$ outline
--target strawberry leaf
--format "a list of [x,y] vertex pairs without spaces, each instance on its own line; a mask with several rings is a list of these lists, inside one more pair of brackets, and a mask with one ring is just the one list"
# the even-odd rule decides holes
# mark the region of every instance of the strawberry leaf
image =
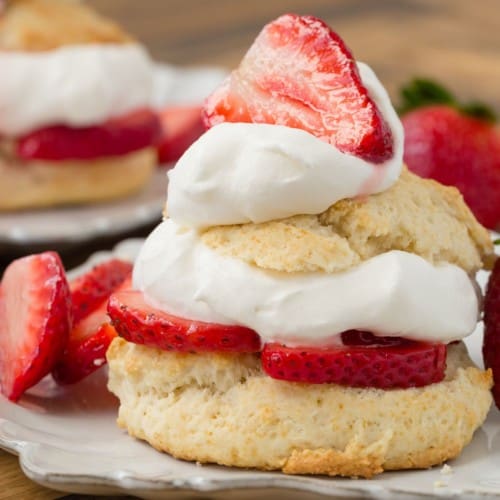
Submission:
[[457,104],[455,97],[446,89],[442,86],[428,79],[416,78],[401,88],[401,99],[402,103],[398,111],[400,114],[404,114],[414,109],[425,106],[440,104],[447,104],[453,106]]
[[497,118],[492,109],[483,103],[475,101],[463,104],[458,101],[454,95],[443,86],[429,79],[421,78],[415,78],[406,85],[401,88],[400,93],[401,104],[398,109],[399,114],[403,115],[415,109],[428,106],[441,105],[447,105],[460,111],[466,115],[481,120],[489,122],[495,122]]
[[471,102],[466,104],[459,107],[460,110],[467,115],[484,121],[492,122],[492,123],[496,122],[497,118],[495,114],[492,109],[482,103],[478,102]]

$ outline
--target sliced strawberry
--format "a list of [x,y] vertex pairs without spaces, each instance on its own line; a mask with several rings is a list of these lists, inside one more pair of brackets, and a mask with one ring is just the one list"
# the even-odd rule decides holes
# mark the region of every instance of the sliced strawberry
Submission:
[[354,387],[371,387],[383,389],[418,387],[438,382],[443,379],[446,365],[446,346],[442,344],[431,344],[409,341],[402,339],[370,344],[366,338],[359,339],[359,345],[356,345],[356,333],[348,332],[348,346],[325,348],[312,348],[288,347],[275,343],[265,345],[261,357],[263,369],[267,374],[276,379],[315,384],[331,383]]
[[493,393],[496,405],[500,410],[500,259],[498,259],[490,276],[484,302],[484,332],[483,349],[482,349],[485,366],[492,369],[494,382]]
[[213,126],[224,121],[278,124],[305,130],[336,147],[346,153],[358,156],[372,162],[381,162],[390,158],[393,153],[393,143],[391,130],[361,81],[353,56],[339,36],[320,20],[314,17],[287,14],[266,25],[245,56],[240,65],[219,88],[206,101],[204,113],[207,126]]
[[36,159],[54,161],[71,159],[80,160],[86,160],[104,157],[122,155],[157,144],[161,137],[161,124],[157,114],[150,110],[144,109],[123,116],[111,119],[101,125],[97,126],[75,128],[62,125],[57,125],[36,130],[20,137],[17,143],[17,154],[20,158],[28,160]]
[[224,325],[190,320],[173,316],[150,306],[145,302],[141,292],[133,291],[126,291],[113,294],[110,298],[108,306],[108,313],[117,332],[120,336],[131,342],[145,345],[169,351],[194,352],[215,351],[256,352],[260,350],[260,338],[254,331],[242,326]]
[[72,329],[68,343],[58,362],[51,373],[58,384],[72,384],[81,380],[92,373],[106,363],[106,352],[111,342],[116,335],[116,331],[109,323],[110,320],[107,314],[107,300],[105,300],[98,309],[83,319]]
[[[52,372],[54,379],[60,384],[73,384],[85,378],[106,363],[106,352],[111,342],[116,335],[116,331],[110,324],[110,319],[107,313],[107,307],[109,296],[115,291],[131,290],[131,264],[116,258],[95,266],[92,270],[78,278],[71,284],[74,309],[79,315],[69,336],[69,340],[64,350]],[[86,307],[81,306],[86,303]]]
[[75,325],[83,318],[91,313],[101,305],[103,301],[108,299],[111,294],[130,276],[133,267],[132,263],[118,259],[111,259],[95,266],[91,270],[72,281],[70,285],[73,305],[73,320]]
[[71,310],[70,293],[63,266],[59,257],[55,252],[47,252],[18,259],[11,263],[5,271],[0,288],[0,368],[2,393],[15,402],[23,393],[50,372],[66,345],[71,324]]
[[172,107],[163,109],[160,113],[160,117],[163,128],[163,137],[158,147],[159,163],[165,163],[174,162],[178,160],[190,145],[201,136],[205,129],[202,118],[202,107],[198,105],[196,106]]

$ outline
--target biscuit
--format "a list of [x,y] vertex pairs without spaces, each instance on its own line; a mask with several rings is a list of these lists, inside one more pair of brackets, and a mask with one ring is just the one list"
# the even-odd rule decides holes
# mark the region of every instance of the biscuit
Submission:
[[314,385],[274,380],[262,372],[258,355],[253,354],[177,353],[136,345],[117,337],[112,343],[107,354],[109,365],[109,389],[120,398],[118,424],[132,435],[177,458],[194,461],[267,470],[279,470],[291,474],[319,474],[370,477],[385,470],[426,468],[457,456],[484,420],[491,403],[492,372],[480,370],[473,365],[463,343],[448,346],[446,378],[443,382],[420,388],[387,390],[350,388],[332,384]]
[[341,200],[319,215],[300,215],[276,221],[262,223],[211,227],[203,233],[202,238],[204,243],[221,254],[238,258],[264,269],[288,272],[307,272],[316,271],[334,273],[350,268],[369,258],[391,250],[407,251],[421,256],[432,263],[447,262],[459,266],[468,272],[474,272],[484,266],[489,267],[494,259],[493,247],[488,232],[476,220],[456,188],[444,186],[432,180],[420,178],[404,168],[399,180],[388,190],[365,198]]
[[127,195],[139,190],[147,183],[156,165],[156,151],[152,148],[146,148],[121,156],[82,161],[72,160],[53,162],[32,160],[25,162],[6,155],[0,155],[0,211],[6,211],[59,205],[103,201]]
[[4,11],[0,17],[0,50],[29,51],[45,51],[68,45],[96,43],[124,43],[133,42],[132,38],[113,22],[100,16],[82,2],[63,0],[8,0]]

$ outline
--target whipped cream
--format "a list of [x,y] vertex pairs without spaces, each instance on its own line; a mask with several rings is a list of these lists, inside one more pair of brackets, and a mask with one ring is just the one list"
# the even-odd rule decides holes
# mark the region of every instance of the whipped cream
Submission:
[[394,156],[382,164],[373,164],[355,156],[343,153],[333,146],[302,130],[277,125],[246,123],[223,123],[212,128],[192,145],[169,174],[167,209],[169,217],[186,226],[197,227],[267,221],[299,214],[318,214],[342,199],[381,192],[390,187],[399,177],[402,167],[403,143],[403,128],[384,88],[371,69],[363,63],[357,63],[363,83],[389,125],[393,135],[394,145]]
[[153,84],[153,65],[146,51],[139,45],[90,44],[86,45],[67,46],[44,52],[0,52],[0,134],[14,137],[43,126],[64,124],[75,127],[97,125],[114,116],[118,116],[141,107],[150,106]]
[[220,255],[203,244],[197,231],[181,226],[168,218],[156,228],[147,239],[136,262],[133,278],[134,287],[142,291],[147,301],[153,306],[181,317],[216,323],[243,325],[255,330],[265,342],[279,341],[291,346],[311,346],[339,342],[339,333],[351,329],[368,330],[376,334],[386,336],[399,336],[420,341],[447,342],[463,338],[474,330],[478,317],[479,304],[475,286],[464,270],[451,264],[433,265],[417,255],[400,251],[390,251],[372,258],[353,268],[341,273],[283,273],[259,269],[235,258]]

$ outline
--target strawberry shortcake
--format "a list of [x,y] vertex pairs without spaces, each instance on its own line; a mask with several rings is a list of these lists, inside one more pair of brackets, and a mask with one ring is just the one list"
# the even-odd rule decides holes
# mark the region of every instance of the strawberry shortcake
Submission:
[[369,66],[356,61],[342,40],[317,18],[287,14],[265,26],[239,66],[206,101],[204,113],[208,131],[190,147],[170,173],[165,219],[146,240],[134,266],[133,290],[112,294],[107,309],[118,335],[108,350],[110,390],[120,398],[118,424],[157,449],[186,460],[294,473],[370,477],[385,470],[428,467],[457,456],[486,417],[491,401],[491,373],[473,365],[462,340],[475,329],[482,304],[475,272],[491,263],[494,253],[487,231],[478,224],[456,190],[414,176],[403,167],[403,129],[384,89]]
[[158,117],[149,107],[153,82],[153,65],[146,51],[117,25],[99,16],[82,3],[59,0],[7,0],[0,8],[0,210],[11,210],[71,203],[105,200],[129,194],[141,188],[152,174],[156,161],[155,146],[160,137],[161,127]]

